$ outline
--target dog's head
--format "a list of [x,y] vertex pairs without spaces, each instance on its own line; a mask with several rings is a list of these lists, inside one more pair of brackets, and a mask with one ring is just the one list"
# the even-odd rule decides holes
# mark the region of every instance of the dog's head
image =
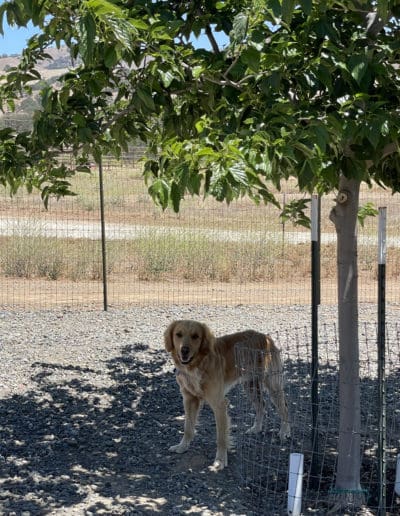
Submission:
[[186,365],[198,363],[198,360],[202,358],[212,350],[215,338],[208,327],[205,324],[190,320],[179,320],[171,323],[164,333],[165,347],[167,351],[171,353],[177,365]]

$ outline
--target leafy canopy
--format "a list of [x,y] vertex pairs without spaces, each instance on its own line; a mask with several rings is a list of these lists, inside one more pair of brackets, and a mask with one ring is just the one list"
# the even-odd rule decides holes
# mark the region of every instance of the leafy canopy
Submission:
[[[41,32],[30,39],[18,66],[5,72],[0,81],[0,100],[2,109],[13,109],[20,96],[31,94],[32,87],[40,78],[36,64],[49,57],[46,50],[51,46],[67,45],[71,54],[71,69],[54,85],[44,87],[41,93],[41,109],[35,113],[32,132],[16,133],[9,128],[0,129],[0,181],[14,192],[24,183],[29,189],[39,188],[46,203],[50,195],[70,194],[69,178],[78,170],[87,171],[86,163],[92,156],[97,162],[105,152],[118,156],[138,137],[148,148],[144,172],[152,197],[164,208],[171,204],[176,211],[184,194],[208,194],[228,202],[241,195],[248,195],[256,201],[276,202],[270,190],[271,184],[279,188],[281,181],[293,175],[297,177],[300,190],[327,192],[337,187],[340,173],[369,183],[373,180],[395,191],[400,191],[400,162],[399,145],[400,123],[400,8],[396,0],[366,1],[221,0],[177,1],[60,0],[13,0],[0,5],[0,21],[19,26],[32,22]],[[57,153],[71,149],[77,159],[77,170],[58,164]],[[209,38],[209,48],[198,48],[192,43],[201,33]],[[228,44],[220,45],[222,34]]]

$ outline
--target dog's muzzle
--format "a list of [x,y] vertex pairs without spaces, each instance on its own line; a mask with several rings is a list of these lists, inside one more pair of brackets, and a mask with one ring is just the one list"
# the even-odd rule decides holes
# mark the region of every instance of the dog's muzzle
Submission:
[[190,348],[186,346],[183,346],[180,351],[180,359],[181,363],[186,365],[187,364],[192,360],[192,357],[190,355]]

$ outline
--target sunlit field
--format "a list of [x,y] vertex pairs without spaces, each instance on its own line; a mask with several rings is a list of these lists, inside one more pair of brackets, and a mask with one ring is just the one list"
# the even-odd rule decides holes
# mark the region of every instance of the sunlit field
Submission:
[[[120,162],[109,160],[104,163],[104,205],[105,209],[107,273],[110,280],[127,276],[133,281],[156,282],[209,282],[242,284],[251,283],[278,283],[298,281],[311,276],[309,230],[280,219],[280,209],[271,205],[257,205],[248,199],[239,199],[228,206],[209,198],[188,198],[183,201],[181,211],[177,214],[169,209],[164,212],[152,202],[142,176],[140,163],[133,161]],[[100,210],[99,171],[93,166],[90,174],[79,174],[73,179],[72,188],[78,195],[50,202],[49,210],[45,210],[38,193],[29,195],[22,190],[14,197],[10,197],[3,187],[0,193],[0,218],[3,230],[0,235],[0,274],[5,278],[45,279],[51,281],[64,280],[73,282],[101,280],[103,273],[100,234]],[[398,281],[400,272],[400,208],[399,197],[377,187],[362,187],[361,204],[372,203],[375,207],[388,206],[388,278]],[[336,281],[336,251],[334,226],[329,220],[329,211],[334,204],[334,194],[322,199],[322,213],[321,278]],[[377,234],[378,217],[368,217],[359,231],[359,265],[360,277],[376,278]],[[298,193],[295,181],[291,179],[275,195],[281,205],[306,196]],[[95,236],[84,233],[87,226],[98,230]]]

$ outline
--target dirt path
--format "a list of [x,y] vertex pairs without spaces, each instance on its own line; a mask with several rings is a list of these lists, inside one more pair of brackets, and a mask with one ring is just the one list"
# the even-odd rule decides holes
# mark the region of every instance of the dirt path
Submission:
[[[112,308],[133,305],[153,306],[162,305],[217,305],[224,306],[251,305],[277,306],[286,305],[306,305],[311,303],[311,292],[309,286],[309,278],[298,281],[267,283],[228,283],[216,282],[196,283],[180,281],[151,282],[138,280],[134,274],[111,277],[108,286],[108,305]],[[84,281],[78,282],[63,280],[52,281],[41,279],[21,279],[0,277],[0,307],[12,309],[25,308],[50,308],[60,306],[85,306],[99,309],[103,308],[103,290],[102,283],[97,281]],[[364,277],[360,287],[360,302],[377,304],[377,283]],[[322,288],[322,305],[333,305],[337,304],[335,279],[323,279]],[[386,288],[387,303],[393,304],[399,303],[400,279],[391,279]]]

